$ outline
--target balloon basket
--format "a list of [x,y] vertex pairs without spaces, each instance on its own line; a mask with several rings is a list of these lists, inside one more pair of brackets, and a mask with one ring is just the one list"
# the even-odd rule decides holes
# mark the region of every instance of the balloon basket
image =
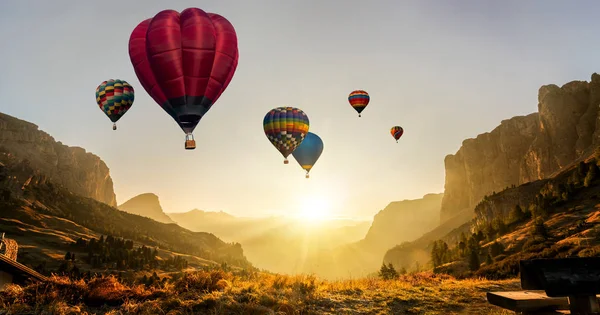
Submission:
[[186,134],[185,147],[186,150],[192,150],[196,148],[196,143],[194,139],[193,140],[193,135],[189,134]]
[[195,140],[186,140],[185,143],[185,149],[188,150],[192,150],[196,148],[196,145]]
[[117,127],[115,123],[114,123],[112,128],[113,130],[117,130]]
[[284,161],[284,164],[289,164],[289,162],[286,158]]
[[307,174],[306,173],[305,178],[309,178],[309,174]]
[[359,114],[358,117],[361,117],[361,114]]

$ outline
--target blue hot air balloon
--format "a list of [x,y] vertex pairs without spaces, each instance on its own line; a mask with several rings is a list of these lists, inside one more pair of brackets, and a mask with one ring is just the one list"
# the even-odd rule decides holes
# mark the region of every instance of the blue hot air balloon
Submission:
[[299,164],[306,172],[306,178],[309,178],[309,173],[312,168],[316,162],[319,158],[324,148],[323,143],[320,137],[313,133],[308,132],[304,139],[301,143],[292,153],[293,156]]

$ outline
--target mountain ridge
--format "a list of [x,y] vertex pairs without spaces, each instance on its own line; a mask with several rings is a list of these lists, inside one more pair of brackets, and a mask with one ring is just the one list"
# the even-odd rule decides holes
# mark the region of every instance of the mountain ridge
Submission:
[[[89,197],[112,206],[116,206],[116,196],[113,187],[113,183],[108,166],[96,155],[80,147],[72,147],[64,145],[32,123],[0,112],[0,152],[14,155],[25,161],[25,164],[55,183],[63,185],[70,190],[81,195]],[[16,179],[21,183],[25,183],[29,178],[20,178]]]
[[442,204],[441,220],[444,221],[465,209],[471,209],[486,195],[512,185],[518,185],[551,176],[577,160],[592,148],[600,143],[600,112],[598,106],[600,102],[600,75],[593,73],[589,82],[576,80],[566,83],[560,87],[554,84],[542,85],[538,91],[538,111],[532,114],[505,119],[493,130],[463,141],[461,148],[454,154],[447,155],[444,160],[446,173],[444,198]]

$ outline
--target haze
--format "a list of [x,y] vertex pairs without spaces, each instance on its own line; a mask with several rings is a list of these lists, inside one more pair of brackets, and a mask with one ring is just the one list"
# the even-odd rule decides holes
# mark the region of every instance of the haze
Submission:
[[[499,2],[457,1],[177,1],[116,1],[86,2],[64,1],[5,1],[0,2],[0,58],[11,62],[0,63],[0,111],[33,122],[65,144],[83,147],[100,156],[109,165],[119,204],[143,192],[157,193],[166,212],[181,212],[196,208],[227,212],[241,216],[296,214],[307,200],[321,200],[334,216],[369,217],[393,200],[412,199],[444,189],[444,156],[456,152],[463,140],[494,128],[505,118],[537,111],[537,88],[546,83],[588,79],[590,69],[600,68],[597,13],[600,3],[593,1],[503,1]],[[240,55],[239,67],[228,89],[195,129],[196,151],[183,150],[184,134],[173,120],[150,98],[139,83],[128,57],[127,44],[132,29],[141,21],[164,9],[180,10],[194,6],[228,17],[238,32]],[[326,147],[308,179],[292,157],[288,166],[263,134],[262,119],[271,108],[287,105],[302,108],[310,118],[310,131],[320,135]],[[134,86],[137,95],[132,109],[119,121],[117,132],[95,103],[95,87],[109,78],[124,79]],[[359,119],[346,100],[349,92],[355,89],[366,89],[372,101]],[[397,145],[389,134],[390,126],[401,125],[406,132]]]

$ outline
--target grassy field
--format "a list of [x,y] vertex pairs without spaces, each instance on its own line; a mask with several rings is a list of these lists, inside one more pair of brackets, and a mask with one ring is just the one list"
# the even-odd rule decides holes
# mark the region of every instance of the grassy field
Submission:
[[515,280],[493,281],[469,279],[457,280],[449,276],[426,273],[403,275],[395,280],[370,279],[335,281],[323,281],[311,276],[293,276],[238,272],[234,273],[213,269],[182,274],[177,278],[151,285],[131,284],[123,283],[112,276],[98,277],[87,281],[56,277],[46,284],[34,284],[24,287],[12,285],[0,294],[0,314],[225,314],[511,314],[487,303],[485,293],[489,291],[519,289],[519,282]]

